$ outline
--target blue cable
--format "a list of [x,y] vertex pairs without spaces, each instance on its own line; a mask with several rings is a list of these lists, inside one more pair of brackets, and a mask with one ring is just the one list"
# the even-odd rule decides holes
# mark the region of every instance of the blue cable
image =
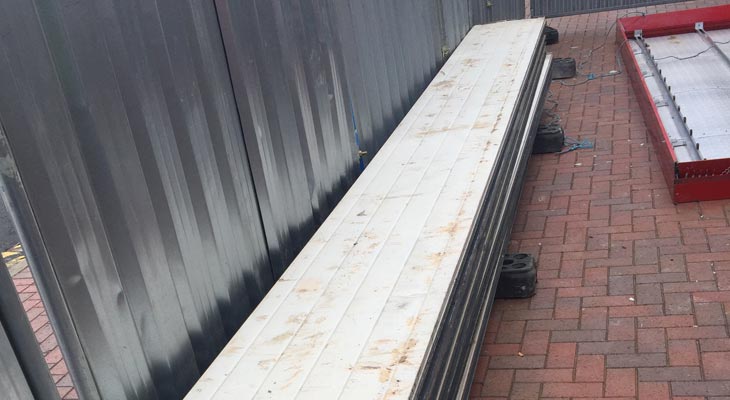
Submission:
[[564,145],[569,147],[556,154],[560,155],[580,149],[591,149],[595,146],[589,139],[579,140],[565,136]]

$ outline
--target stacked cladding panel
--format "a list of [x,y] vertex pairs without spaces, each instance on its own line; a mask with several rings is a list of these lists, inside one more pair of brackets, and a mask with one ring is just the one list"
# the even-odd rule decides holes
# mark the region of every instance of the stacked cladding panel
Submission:
[[366,169],[250,317],[187,396],[189,400],[263,398],[362,399],[383,398],[466,398],[495,291],[505,244],[510,231],[523,176],[549,80],[551,56],[546,54],[542,34],[545,20],[534,19],[477,26],[473,28]]

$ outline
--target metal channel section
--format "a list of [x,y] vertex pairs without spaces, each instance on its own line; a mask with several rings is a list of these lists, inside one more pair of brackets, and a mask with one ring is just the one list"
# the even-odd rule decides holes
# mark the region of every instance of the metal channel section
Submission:
[[686,0],[530,0],[531,16],[555,17],[587,13],[620,9],[634,8],[685,1]]
[[55,400],[60,398],[33,332],[5,263],[0,258],[0,397],[6,400]]
[[[704,29],[704,24],[701,22],[697,22],[695,26],[697,32],[702,38],[709,47],[711,47],[718,56],[723,59],[726,65],[730,66],[730,58],[728,55],[719,45],[727,45],[730,41],[726,40],[722,41],[712,37],[712,35]],[[715,35],[716,37],[725,36],[727,37],[729,35],[722,35],[722,33],[716,33]]]
[[[487,320],[479,315],[490,296],[488,288],[493,282],[505,237],[493,229],[503,229],[510,217],[505,213],[516,187],[511,168],[524,162],[528,120],[525,111],[530,110],[544,61],[539,58],[544,19],[479,26],[472,30],[321,227],[192,390],[187,399],[296,398],[415,398],[419,387],[425,388],[429,369],[437,365],[429,355],[443,347],[432,340],[437,329],[448,331],[450,304],[456,305],[454,327],[461,338],[476,338],[477,322]],[[449,367],[434,391],[435,397],[450,398],[463,394],[470,360],[467,352],[452,353],[441,362]],[[475,312],[471,319],[463,319],[456,297],[469,297],[467,309]]]
[[[728,45],[730,41],[730,30],[722,30],[705,32],[701,24],[697,24],[697,31],[693,33],[647,38],[643,49],[644,58],[655,64],[657,70],[661,71],[662,81],[666,86],[687,130],[691,135],[691,143],[697,149],[697,153],[681,151],[681,147],[675,146],[678,162],[693,161],[699,159],[710,160],[730,157],[730,114],[726,111],[730,109],[730,64],[727,57]],[[670,127],[674,126],[663,115],[662,122]],[[667,129],[670,139],[674,142],[671,129]]]
[[676,157],[680,160],[694,161],[702,159],[697,144],[694,140],[691,129],[687,125],[684,117],[671,92],[671,87],[667,85],[665,78],[653,59],[640,30],[639,30],[629,44],[637,60],[637,64],[661,119],[668,137],[673,147]]

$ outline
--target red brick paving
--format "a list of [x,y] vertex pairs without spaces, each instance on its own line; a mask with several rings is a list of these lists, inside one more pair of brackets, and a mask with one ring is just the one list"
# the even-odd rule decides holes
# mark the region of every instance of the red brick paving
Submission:
[[41,301],[34,281],[31,275],[30,271],[27,267],[13,276],[13,280],[30,322],[56,385],[59,393],[62,399],[66,400],[79,399],[75,390],[52,328],[49,322],[48,317]]
[[[730,201],[707,202],[673,205],[626,74],[574,87],[551,85],[567,135],[595,142],[595,148],[562,155],[539,155],[531,159],[510,246],[512,252],[530,252],[538,258],[538,290],[533,299],[495,302],[472,390],[472,399],[600,398],[683,399],[730,399],[730,337],[727,330],[730,313]],[[575,57],[579,63],[588,50],[602,44],[615,19],[631,9],[551,19],[548,24],[560,30],[560,44],[548,48],[558,57]],[[598,73],[616,69],[614,33],[609,34],[607,45],[593,54],[583,71]],[[698,1],[638,9],[652,13],[726,3],[721,1]]]

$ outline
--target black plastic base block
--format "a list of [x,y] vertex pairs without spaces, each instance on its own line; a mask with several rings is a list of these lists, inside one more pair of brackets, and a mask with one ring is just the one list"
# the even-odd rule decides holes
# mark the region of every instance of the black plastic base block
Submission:
[[496,294],[496,298],[502,299],[517,298],[528,298],[533,296],[536,290],[537,278],[536,264],[534,258],[528,254],[521,253],[519,254],[509,254],[504,256],[503,264]]
[[535,138],[533,148],[533,154],[556,153],[562,151],[565,139],[564,131],[559,125],[542,125],[538,127],[538,131]]
[[545,26],[544,30],[544,34],[547,46],[548,45],[550,45],[555,44],[559,42],[559,34],[558,30],[549,26]]
[[576,67],[576,62],[574,58],[555,58],[552,62],[551,69],[552,67],[552,79],[567,79],[575,77],[577,72]]

